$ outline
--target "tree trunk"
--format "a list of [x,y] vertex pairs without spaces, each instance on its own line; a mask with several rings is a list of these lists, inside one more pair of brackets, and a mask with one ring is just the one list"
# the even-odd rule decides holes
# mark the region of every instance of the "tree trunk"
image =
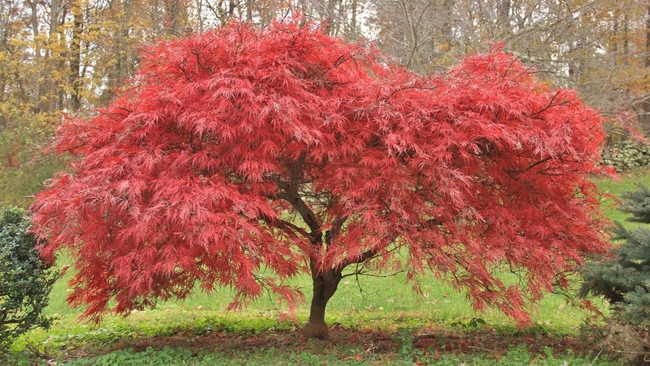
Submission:
[[338,28],[339,23],[335,16],[335,11],[338,5],[342,7],[341,0],[328,0],[326,10],[325,8],[325,13],[326,24],[324,28],[325,33],[329,35],[336,35],[336,31]]
[[326,306],[329,300],[336,291],[339,283],[342,277],[341,270],[331,269],[322,273],[318,273],[316,268],[312,267],[313,293],[313,297],[311,303],[309,320],[305,325],[303,329],[303,334],[308,338],[323,338],[327,337],[328,331],[328,327],[325,321],[325,316]]
[[[641,115],[639,119],[639,122],[643,131],[649,134],[650,130],[650,95],[646,94],[641,105]],[[646,50],[645,67],[650,68],[650,7],[650,1],[648,1],[647,9],[646,22]]]
[[38,76],[37,80],[34,84],[33,101],[33,113],[40,113],[41,104],[42,82],[40,81],[44,73],[40,60],[42,56],[41,53],[41,48],[40,41],[38,41],[40,33],[38,14],[38,3],[31,0],[27,2],[31,9],[30,19],[31,21],[35,49],[34,56],[36,64],[38,64]]
[[71,8],[73,15],[73,29],[72,38],[70,46],[70,58],[69,62],[70,68],[70,74],[69,78],[71,89],[71,108],[75,113],[79,111],[81,106],[81,77],[81,37],[83,30],[83,10],[81,0],[73,4]]

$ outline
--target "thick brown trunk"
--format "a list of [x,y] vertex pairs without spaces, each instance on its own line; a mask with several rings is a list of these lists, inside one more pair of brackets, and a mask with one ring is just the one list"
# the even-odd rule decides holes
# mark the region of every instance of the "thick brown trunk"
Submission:
[[334,294],[342,277],[341,270],[336,270],[332,269],[322,273],[317,273],[315,269],[312,269],[313,291],[313,297],[311,303],[309,320],[305,325],[303,329],[303,334],[308,338],[326,338],[328,333],[328,328],[325,322],[325,313],[327,304],[329,300]]

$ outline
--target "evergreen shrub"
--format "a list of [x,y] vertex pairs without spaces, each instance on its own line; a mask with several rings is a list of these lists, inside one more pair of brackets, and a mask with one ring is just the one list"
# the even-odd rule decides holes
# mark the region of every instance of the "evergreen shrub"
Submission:
[[43,309],[48,305],[49,297],[54,282],[58,279],[59,275],[49,264],[44,262],[36,248],[36,241],[33,235],[29,234],[30,222],[21,208],[7,208],[0,211],[0,349],[6,349],[17,337],[33,328],[39,327],[47,329],[52,323],[52,318],[42,315]]

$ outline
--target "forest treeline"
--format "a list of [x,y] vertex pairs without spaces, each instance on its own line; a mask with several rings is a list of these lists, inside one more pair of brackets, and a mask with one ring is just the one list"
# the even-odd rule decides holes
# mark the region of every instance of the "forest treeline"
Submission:
[[215,27],[236,18],[264,26],[275,20],[300,12],[307,19],[323,23],[327,32],[355,42],[372,42],[383,52],[419,72],[443,71],[455,64],[463,54],[490,49],[495,42],[502,43],[505,49],[536,69],[542,79],[555,84],[576,89],[584,101],[600,109],[609,120],[611,137],[620,124],[635,122],[641,132],[650,132],[650,2],[639,0],[293,0],[148,0],[0,0],[0,204],[28,204],[30,195],[40,188],[43,180],[61,167],[58,158],[38,153],[47,144],[64,115],[84,117],[111,101],[138,66],[142,46],[160,39],[178,38]]

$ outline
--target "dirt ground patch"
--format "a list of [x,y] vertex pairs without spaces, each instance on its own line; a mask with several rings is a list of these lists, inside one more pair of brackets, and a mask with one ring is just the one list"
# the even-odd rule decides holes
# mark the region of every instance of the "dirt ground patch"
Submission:
[[179,334],[171,336],[122,340],[116,342],[107,347],[87,347],[66,349],[66,356],[70,359],[100,355],[131,347],[137,353],[152,347],[160,350],[165,347],[189,349],[196,354],[203,352],[237,353],[258,351],[262,349],[273,349],[286,353],[306,352],[318,355],[349,354],[360,358],[370,354],[390,357],[405,351],[431,357],[435,359],[445,354],[484,354],[489,358],[498,360],[514,348],[525,347],[531,355],[542,355],[550,350],[552,354],[559,355],[569,352],[575,355],[608,355],[610,359],[617,358],[618,354],[601,346],[593,336],[556,336],[548,334],[528,332],[504,334],[488,329],[467,331],[461,330],[417,328],[404,328],[392,333],[367,329],[356,330],[335,326],[330,328],[329,337],[323,340],[307,340],[298,329],[291,331],[270,331],[257,334],[245,334],[210,332],[201,335],[191,334]]

